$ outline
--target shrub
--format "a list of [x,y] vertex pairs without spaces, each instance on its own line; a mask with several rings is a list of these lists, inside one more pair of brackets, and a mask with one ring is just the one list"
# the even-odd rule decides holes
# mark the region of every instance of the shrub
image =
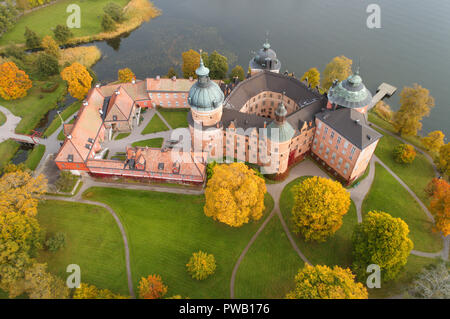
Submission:
[[60,73],[59,72],[59,67],[57,58],[49,54],[42,52],[40,53],[39,53],[37,58],[35,62],[38,73],[42,76],[46,77]]
[[103,8],[104,12],[112,18],[115,22],[119,23],[123,21],[124,19],[123,10],[121,6],[116,3],[112,2],[110,2]]
[[73,36],[73,34],[71,30],[65,25],[57,25],[53,31],[54,33],[54,37],[58,42],[62,44],[66,43],[69,39],[69,38]]
[[210,254],[200,251],[193,253],[187,265],[187,271],[191,274],[192,278],[199,280],[203,280],[210,276],[210,275],[214,274],[216,268],[216,264],[214,255]]
[[26,27],[24,35],[25,37],[26,48],[32,49],[40,46],[41,44],[41,40],[36,33],[27,27]]
[[65,247],[66,240],[66,236],[65,233],[59,232],[54,235],[54,236],[49,238],[45,243],[46,248],[51,252],[55,252],[59,250],[60,249]]
[[409,164],[413,162],[416,156],[416,152],[413,146],[408,144],[399,144],[394,150],[394,157],[397,163]]
[[50,81],[49,82],[45,82],[42,86],[40,90],[44,93],[49,93],[53,92],[59,87],[59,83],[58,82],[54,82]]
[[391,121],[393,117],[393,113],[389,105],[385,103],[382,101],[380,101],[374,106],[373,110],[375,113],[377,115],[384,120],[389,122]]
[[103,31],[110,32],[110,31],[114,31],[116,28],[116,24],[115,22],[110,15],[105,13],[102,18],[101,26],[102,26]]

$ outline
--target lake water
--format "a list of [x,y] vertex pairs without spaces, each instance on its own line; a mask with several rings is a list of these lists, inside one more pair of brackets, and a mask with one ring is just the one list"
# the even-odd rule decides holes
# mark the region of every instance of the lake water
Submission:
[[[421,1],[415,0],[235,0],[154,0],[154,4],[164,12],[161,16],[143,25],[126,37],[107,43],[97,43],[105,56],[94,68],[101,81],[116,80],[118,68],[130,67],[139,78],[165,74],[172,65],[181,73],[181,53],[189,49],[201,49],[211,52],[216,49],[228,57],[231,65],[240,64],[247,70],[252,51],[260,49],[268,30],[270,42],[282,63],[282,71],[287,70],[300,77],[310,67],[316,67],[321,71],[334,56],[343,55],[353,59],[355,65],[361,60],[361,74],[366,85],[374,94],[379,83],[386,82],[399,88],[397,94],[387,102],[393,109],[397,109],[401,89],[416,82],[429,89],[437,102],[429,117],[423,120],[423,133],[438,129],[443,130],[446,135],[450,135],[450,110],[449,106],[450,68],[450,1],[436,0]],[[380,4],[382,29],[368,29],[365,24],[368,16],[366,9],[370,3]]]

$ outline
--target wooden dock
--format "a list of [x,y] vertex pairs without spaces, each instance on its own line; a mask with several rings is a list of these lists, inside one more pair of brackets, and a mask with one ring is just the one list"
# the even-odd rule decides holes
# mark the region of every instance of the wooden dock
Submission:
[[397,88],[391,85],[386,83],[382,83],[378,88],[375,96],[373,96],[372,101],[369,107],[370,108],[371,108],[380,101],[386,96],[390,97],[395,94],[395,93],[397,90]]

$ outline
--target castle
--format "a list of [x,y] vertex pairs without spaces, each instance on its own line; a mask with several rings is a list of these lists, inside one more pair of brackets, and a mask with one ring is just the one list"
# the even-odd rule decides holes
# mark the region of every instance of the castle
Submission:
[[[252,75],[231,89],[209,78],[209,69],[201,62],[196,72],[198,79],[164,79],[158,78],[103,86],[98,85],[90,91],[79,112],[75,123],[63,125],[66,138],[55,159],[56,165],[61,169],[76,172],[85,171],[95,176],[119,176],[194,183],[204,182],[207,160],[229,158],[256,164],[267,174],[284,174],[289,166],[301,160],[308,154],[336,177],[350,184],[364,173],[381,135],[367,125],[367,112],[372,105],[372,95],[363,83],[358,71],[342,82],[335,81],[326,96],[320,94],[317,88],[311,88],[297,79],[286,74],[280,74],[281,63],[267,41],[248,65]],[[139,122],[141,109],[154,107],[181,108],[189,107],[188,120],[192,144],[192,149],[181,154],[187,161],[174,161],[168,149],[126,148],[126,162],[101,159],[102,143],[107,139],[111,139],[114,132],[126,132],[132,130]]]

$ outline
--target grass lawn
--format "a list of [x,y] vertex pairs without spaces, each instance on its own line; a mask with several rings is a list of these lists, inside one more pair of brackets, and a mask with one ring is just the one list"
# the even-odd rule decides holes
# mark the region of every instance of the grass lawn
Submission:
[[45,145],[35,145],[33,149],[28,156],[26,161],[25,162],[25,166],[32,170],[35,170],[39,164],[45,152]]
[[124,295],[128,295],[124,249],[122,238],[118,227],[112,216],[103,208],[97,206],[59,201],[44,201],[39,205],[37,217],[42,228],[46,229],[47,235],[53,235],[57,232],[62,232],[66,234],[66,247],[54,253],[43,250],[40,254],[39,261],[47,263],[50,271],[64,279],[68,276],[65,268],[70,264],[78,264],[81,268],[81,281],[93,284],[100,288],[105,288]]
[[426,214],[414,199],[389,173],[384,167],[377,163],[376,168],[375,177],[370,191],[363,202],[362,210],[363,216],[372,210],[383,211],[388,213],[395,217],[399,217],[409,225],[411,241],[413,241],[415,250],[430,252],[436,252],[442,249],[442,240],[437,233],[432,232],[432,223],[428,218]]
[[0,144],[0,169],[10,162],[11,158],[12,159],[19,148],[21,144],[17,142],[12,140],[7,140],[1,143]]
[[[65,121],[71,116],[79,110],[82,104],[82,101],[77,101],[69,106],[65,109],[60,114],[64,121]],[[60,116],[56,116],[52,122],[43,133],[43,136],[48,137],[52,135],[58,128],[62,127],[61,122]]]
[[57,106],[57,102],[63,98],[66,92],[66,84],[61,78],[55,78],[55,81],[59,81],[60,83],[59,87],[52,93],[42,93],[40,90],[40,86],[46,82],[33,81],[33,87],[28,92],[27,96],[18,100],[11,100],[7,101],[0,98],[0,104],[9,109],[13,114],[22,118],[15,131],[20,134],[28,134],[36,127],[47,112]]
[[350,267],[352,260],[352,247],[351,238],[354,228],[357,224],[357,219],[356,208],[352,200],[349,211],[344,215],[342,227],[330,238],[325,243],[306,242],[300,235],[296,235],[292,230],[294,229],[291,219],[291,213],[294,202],[292,191],[293,186],[308,178],[306,175],[287,184],[282,193],[280,199],[280,209],[287,224],[299,248],[311,263],[331,266],[338,265],[344,267]]
[[157,113],[155,113],[155,114],[152,118],[148,124],[141,133],[142,135],[147,134],[154,133],[164,131],[170,130],[169,129],[166,125],[161,119]]
[[0,112],[0,126],[2,126],[6,121],[6,117],[4,113]]
[[405,164],[397,163],[394,158],[393,153],[394,149],[398,145],[403,143],[390,135],[384,135],[378,144],[375,153],[381,160],[401,178],[421,200],[424,204],[428,204],[429,200],[424,190],[429,182],[435,177],[435,173],[433,167],[424,155],[418,152],[414,162],[410,164]]
[[292,247],[284,231],[277,215],[275,215],[269,222],[251,247],[244,258],[239,268],[236,276],[235,293],[236,298],[252,298],[259,299],[284,298],[287,292],[294,288],[294,278],[300,268],[304,267],[304,263]]
[[132,133],[127,132],[129,133],[120,133],[116,135],[118,136],[115,136],[114,140],[120,140],[125,138],[129,136]]
[[162,115],[172,128],[173,129],[180,128],[184,128],[188,127],[187,116],[189,109],[170,109],[158,108],[158,112]]
[[146,147],[161,148],[164,140],[163,138],[153,138],[155,139],[150,139],[138,141],[133,143],[132,144],[133,147]]
[[[130,246],[131,263],[134,284],[136,288],[140,278],[152,274],[159,274],[169,289],[167,296],[178,294],[191,298],[229,298],[229,286],[232,270],[239,256],[268,213],[272,209],[273,203],[270,195],[266,195],[266,211],[260,221],[250,223],[239,228],[233,228],[205,216],[203,211],[204,201],[204,195],[185,195],[143,191],[94,187],[87,190],[83,196],[88,199],[104,202],[111,206],[119,216],[126,230]],[[198,281],[190,277],[185,266],[193,252],[201,250],[215,255],[217,266],[215,274],[203,281]]]
[[46,35],[53,35],[52,28],[59,24],[65,25],[68,14],[66,11],[68,4],[75,4],[80,5],[82,16],[81,28],[74,28],[72,31],[75,37],[94,35],[102,32],[101,23],[101,16],[103,13],[103,7],[109,2],[114,2],[122,6],[126,5],[129,1],[125,0],[98,0],[94,1],[72,0],[64,0],[56,3],[45,8],[39,9],[20,18],[14,27],[0,38],[0,45],[6,45],[10,43],[25,43],[24,33],[26,27],[36,32],[41,38]]

